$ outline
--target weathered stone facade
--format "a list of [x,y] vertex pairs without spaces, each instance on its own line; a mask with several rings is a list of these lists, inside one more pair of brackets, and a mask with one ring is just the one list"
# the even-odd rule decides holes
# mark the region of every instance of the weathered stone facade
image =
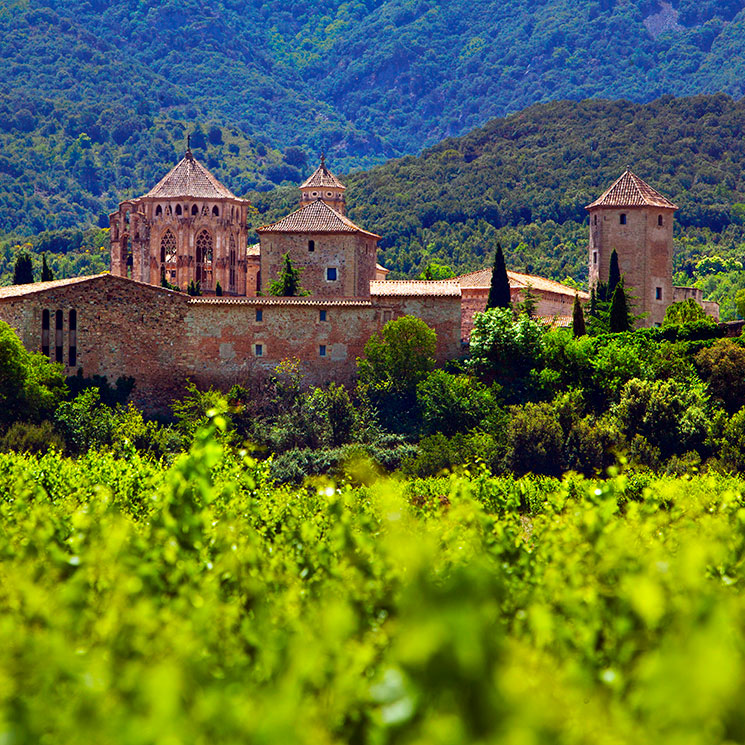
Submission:
[[298,358],[309,382],[320,383],[332,380],[349,381],[355,374],[357,360],[370,336],[391,319],[414,314],[436,330],[438,338],[437,358],[441,363],[460,354],[460,295],[456,288],[417,288],[439,293],[436,298],[401,287],[394,296],[379,295],[366,298],[281,298],[269,297],[239,298],[195,297],[108,274],[5,288],[0,289],[0,318],[16,329],[25,346],[63,364],[68,374],[103,375],[113,382],[121,376],[132,376],[136,382],[134,400],[149,410],[161,408],[182,391],[187,379],[224,388],[245,381],[252,375],[269,372],[283,359]]
[[[632,299],[634,313],[643,316],[639,322],[643,326],[660,325],[663,321],[667,307],[684,295],[687,288],[674,288],[672,280],[673,242],[673,220],[677,206],[630,171],[626,171],[602,196],[587,207],[590,221],[589,264],[589,278],[591,288],[608,281],[612,251],[617,251],[620,270]],[[718,319],[718,305],[710,303],[703,307]],[[703,306],[703,299],[693,295]]]
[[186,156],[147,195],[121,203],[117,212],[110,215],[111,274],[159,286],[163,279],[185,291],[191,282],[198,283],[203,293],[214,293],[218,283],[226,295],[255,295],[257,268],[249,272],[246,248],[248,200],[238,198],[219,182],[187,151]]

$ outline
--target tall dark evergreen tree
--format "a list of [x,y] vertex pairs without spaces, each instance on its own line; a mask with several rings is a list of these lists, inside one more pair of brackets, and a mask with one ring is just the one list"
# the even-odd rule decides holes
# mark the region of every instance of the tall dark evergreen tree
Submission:
[[219,297],[223,295],[223,291],[221,285],[219,281],[217,281],[215,288],[215,295]]
[[42,282],[51,281],[55,279],[53,271],[49,268],[46,256],[46,251],[42,255],[42,267],[41,280]]
[[290,297],[307,295],[309,293],[301,288],[300,283],[300,270],[293,265],[288,253],[283,256],[283,266],[278,278],[270,283],[268,294],[274,296]]
[[607,294],[607,298],[612,298],[616,288],[621,281],[621,277],[617,251],[613,249],[610,259],[609,274]]
[[591,289],[590,301],[588,314],[592,317],[597,317],[598,313],[598,300],[595,287]]
[[580,337],[586,335],[586,327],[583,310],[578,295],[575,295],[573,310],[573,316],[572,323],[573,335],[576,337]]
[[632,324],[629,315],[628,303],[624,286],[622,281],[617,284],[611,300],[609,319],[609,330],[612,334],[631,330]]
[[503,251],[500,243],[498,243],[495,254],[489,295],[486,308],[494,308],[499,307],[506,308],[510,307],[511,302],[509,281],[505,264]]
[[13,283],[14,285],[23,284],[29,284],[34,282],[33,270],[31,257],[27,252],[23,251],[17,256],[14,268]]

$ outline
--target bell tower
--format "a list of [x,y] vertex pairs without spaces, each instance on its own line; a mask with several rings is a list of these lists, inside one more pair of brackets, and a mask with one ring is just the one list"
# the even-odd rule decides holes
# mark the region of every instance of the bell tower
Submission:
[[625,280],[625,285],[633,298],[632,313],[643,314],[640,326],[660,325],[664,319],[666,308],[674,301],[672,279],[673,237],[673,219],[677,206],[634,174],[627,170],[603,195],[586,207],[590,218],[589,267],[590,286],[595,287],[599,282],[608,282],[611,254],[615,248],[618,256],[620,270]]
[[325,153],[321,158],[320,165],[312,175],[300,186],[301,194],[301,207],[311,202],[320,200],[340,214],[345,216],[345,186],[326,168]]

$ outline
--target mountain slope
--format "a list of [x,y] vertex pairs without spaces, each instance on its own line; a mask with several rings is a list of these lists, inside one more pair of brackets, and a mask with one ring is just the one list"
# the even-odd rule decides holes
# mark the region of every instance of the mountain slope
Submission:
[[20,109],[29,97],[124,108],[126,117],[145,111],[238,125],[246,134],[283,147],[296,144],[314,152],[327,147],[344,167],[369,164],[404,154],[540,101],[602,97],[648,101],[666,93],[685,94],[722,91],[739,97],[745,88],[745,0],[680,0],[674,5],[654,0],[599,0],[595,2],[499,0],[471,3],[460,0],[368,0],[287,6],[284,2],[175,0],[7,0],[0,13],[6,31],[0,39],[0,88]]

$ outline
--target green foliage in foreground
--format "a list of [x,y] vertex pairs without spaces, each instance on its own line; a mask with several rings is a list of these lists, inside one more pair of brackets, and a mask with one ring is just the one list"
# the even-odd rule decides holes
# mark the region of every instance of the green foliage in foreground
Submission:
[[705,744],[743,741],[745,724],[741,703],[745,687],[744,482],[724,477],[677,479],[617,475],[606,481],[472,477],[377,483],[361,488],[326,483],[296,491],[272,487],[263,465],[224,449],[213,433],[224,425],[219,417],[198,433],[191,450],[166,470],[133,454],[125,460],[94,452],[74,462],[51,452],[41,457],[0,454],[0,681],[0,733],[8,743],[85,742],[128,745],[151,743],[410,744],[456,745],[515,742],[601,745],[626,742]]

